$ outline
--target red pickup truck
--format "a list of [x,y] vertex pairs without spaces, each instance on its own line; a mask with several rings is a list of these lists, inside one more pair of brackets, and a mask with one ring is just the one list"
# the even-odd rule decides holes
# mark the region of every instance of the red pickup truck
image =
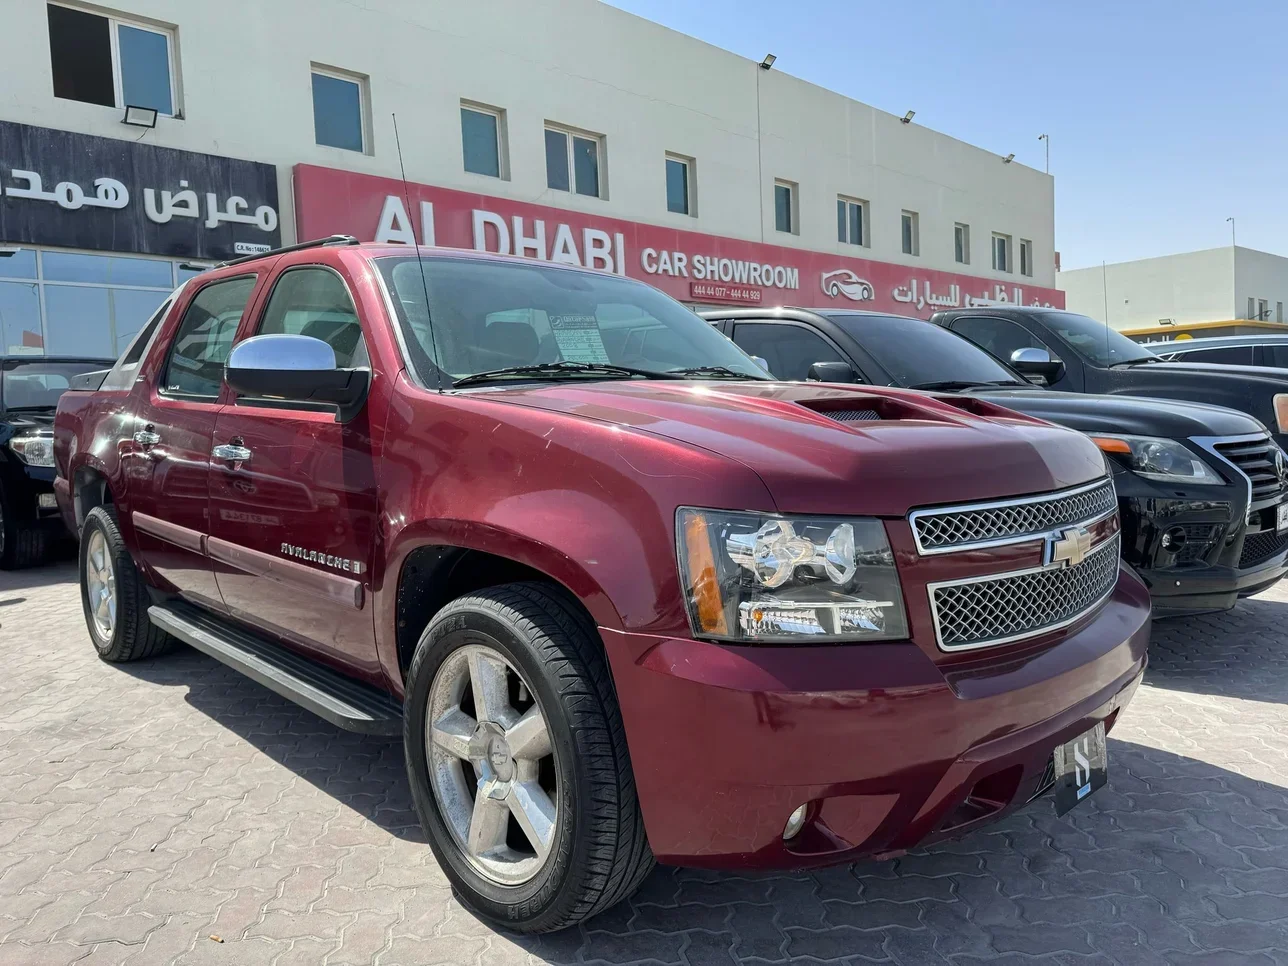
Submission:
[[81,534],[80,586],[91,640],[107,662],[155,656],[177,638],[347,729],[403,735],[412,796],[437,859],[464,901],[486,918],[523,931],[550,931],[578,922],[628,896],[655,862],[734,868],[809,867],[897,851],[972,829],[1055,788],[1057,809],[1070,807],[1105,782],[1105,736],[1130,698],[1144,669],[1150,612],[1146,588],[1119,564],[1117,503],[1102,455],[1086,437],[976,400],[880,388],[778,383],[709,325],[653,288],[612,274],[474,253],[362,245],[341,236],[231,263],[186,282],[154,316],[97,391],[64,394],[55,421],[56,492],[67,521]]

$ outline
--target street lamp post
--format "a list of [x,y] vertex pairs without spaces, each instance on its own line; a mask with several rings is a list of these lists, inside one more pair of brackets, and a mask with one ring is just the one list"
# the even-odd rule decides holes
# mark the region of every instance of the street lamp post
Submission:
[[1232,247],[1237,247],[1235,219],[1234,217],[1229,217],[1225,220],[1231,225]]
[[1050,142],[1049,135],[1044,133],[1037,138],[1045,143],[1045,173],[1049,174],[1050,147],[1049,149]]

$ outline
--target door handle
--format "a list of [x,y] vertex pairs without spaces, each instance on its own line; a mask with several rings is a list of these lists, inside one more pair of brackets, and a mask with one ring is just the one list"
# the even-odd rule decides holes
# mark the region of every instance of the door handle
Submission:
[[220,460],[231,462],[244,462],[250,459],[252,455],[251,450],[241,445],[230,443],[215,446],[212,450],[212,456]]
[[161,436],[154,431],[153,424],[147,424],[144,429],[136,431],[132,437],[135,443],[145,448],[157,445],[161,440]]

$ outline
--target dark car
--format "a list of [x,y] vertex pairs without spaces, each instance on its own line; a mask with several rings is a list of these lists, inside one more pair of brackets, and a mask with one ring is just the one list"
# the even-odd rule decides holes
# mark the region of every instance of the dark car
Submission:
[[1166,362],[1200,362],[1227,365],[1246,365],[1288,369],[1288,335],[1258,333],[1242,335],[1186,339],[1150,344],[1149,348]]
[[1029,373],[1038,373],[1054,389],[1071,392],[1136,395],[1207,403],[1246,412],[1269,428],[1280,447],[1288,446],[1288,371],[1190,362],[1163,363],[1155,351],[1086,316],[1060,310],[1012,306],[993,306],[937,312],[929,320],[964,336],[999,359],[1010,362],[1019,349],[1036,349],[1049,355],[1049,366],[1032,359]]
[[779,382],[684,307],[648,285],[611,274],[483,253],[345,244],[343,239],[234,263],[193,279],[142,333],[98,391],[65,393],[55,424],[59,503],[81,535],[81,591],[89,640],[107,662],[153,657],[178,637],[345,728],[402,736],[412,800],[430,845],[463,903],[512,930],[566,928],[628,897],[658,861],[729,868],[797,868],[839,863],[964,833],[1054,790],[1057,807],[1071,807],[1104,782],[1105,740],[1142,677],[1150,629],[1148,590],[1119,560],[1119,515],[1102,453],[1083,435],[976,400],[880,388]]
[[1090,434],[1110,458],[1123,521],[1123,556],[1150,585],[1156,617],[1233,608],[1239,598],[1263,590],[1284,576],[1288,541],[1288,504],[1283,454],[1262,425],[1241,412],[1197,403],[1059,392],[1043,389],[965,340],[927,322],[890,315],[850,311],[738,309],[703,312],[748,353],[763,358],[774,375],[791,379],[817,379],[963,393]]
[[19,355],[0,358],[0,568],[13,569],[35,565],[44,561],[55,544],[67,535],[54,498],[53,422],[58,399],[80,375],[110,367],[113,360]]

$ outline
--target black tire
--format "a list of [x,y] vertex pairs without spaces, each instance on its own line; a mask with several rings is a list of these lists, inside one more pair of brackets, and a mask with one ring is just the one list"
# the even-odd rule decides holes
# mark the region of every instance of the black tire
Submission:
[[[123,663],[156,656],[169,649],[173,642],[173,637],[151,624],[146,613],[151,602],[146,585],[121,537],[118,527],[115,506],[103,506],[92,509],[87,515],[82,530],[78,559],[81,597],[89,635],[100,658],[111,663]],[[87,576],[89,550],[94,534],[100,534],[105,542],[108,561],[114,575],[116,610],[110,635],[104,635],[96,622],[89,595]]]
[[0,491],[0,569],[8,570],[25,569],[44,563],[49,557],[52,543],[50,531],[32,519],[19,518],[10,504],[7,493]]
[[[570,927],[620,902],[634,892],[654,865],[636,794],[621,716],[600,638],[589,620],[558,588],[536,583],[517,583],[487,589],[450,603],[435,616],[420,638],[408,673],[404,737],[407,765],[415,807],[435,856],[463,904],[492,923],[520,932],[543,933]],[[547,721],[558,777],[559,820],[548,860],[531,880],[519,886],[501,885],[479,874],[451,836],[430,783],[425,731],[429,693],[437,671],[451,653],[468,644],[484,644],[502,653],[527,681]]]

